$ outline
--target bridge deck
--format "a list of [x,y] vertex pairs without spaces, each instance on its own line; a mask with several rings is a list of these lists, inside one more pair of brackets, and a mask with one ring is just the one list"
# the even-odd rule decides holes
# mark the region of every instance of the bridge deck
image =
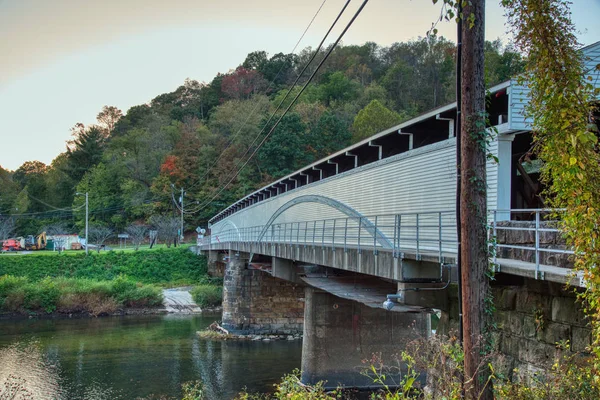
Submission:
[[[403,281],[403,260],[436,262],[455,269],[456,253],[447,252],[442,254],[441,260],[439,254],[429,253],[416,254],[412,249],[402,249],[403,251],[382,248],[374,249],[359,249],[355,246],[340,247],[330,244],[326,246],[307,244],[295,244],[275,242],[229,242],[211,243],[200,244],[200,250],[231,250],[289,259],[302,263],[318,265],[345,270],[397,281]],[[545,280],[578,287],[584,287],[585,283],[572,269],[540,264],[536,267],[535,263],[509,259],[499,258],[495,260],[498,272],[529,278]],[[449,275],[456,277],[456,272]]]

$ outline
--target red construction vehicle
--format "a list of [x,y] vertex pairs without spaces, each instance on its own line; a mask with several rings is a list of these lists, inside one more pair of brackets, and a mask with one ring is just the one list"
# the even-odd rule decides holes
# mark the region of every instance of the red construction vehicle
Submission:
[[16,239],[8,239],[3,242],[2,249],[2,251],[19,251],[24,249],[21,246],[20,241]]

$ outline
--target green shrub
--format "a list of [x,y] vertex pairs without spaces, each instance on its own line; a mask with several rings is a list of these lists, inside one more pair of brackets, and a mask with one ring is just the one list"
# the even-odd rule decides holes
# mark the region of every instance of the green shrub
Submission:
[[28,282],[26,278],[7,275],[0,277],[0,309],[11,312],[15,312],[23,308],[25,297],[25,291],[24,289]]
[[201,307],[207,307],[220,305],[222,303],[223,291],[222,286],[218,286],[213,284],[201,284],[193,288],[191,292],[193,298],[197,305]]
[[156,306],[161,304],[163,299],[162,291],[159,287],[137,283],[124,276],[120,276],[111,281],[99,281],[83,278],[45,278],[36,282],[32,282],[28,279],[23,277],[3,276],[0,280],[0,310],[11,312],[52,312],[57,311],[63,313],[88,312],[94,316],[114,312],[121,307],[133,307]]
[[18,277],[10,275],[0,276],[0,306],[2,301],[2,300],[8,296],[8,294],[15,290],[15,289],[23,287],[28,281],[25,277]]
[[55,281],[50,278],[44,278],[43,280],[33,283],[28,283],[25,287],[24,308],[31,311],[40,310],[50,313],[56,310],[57,301],[61,295],[61,292]]

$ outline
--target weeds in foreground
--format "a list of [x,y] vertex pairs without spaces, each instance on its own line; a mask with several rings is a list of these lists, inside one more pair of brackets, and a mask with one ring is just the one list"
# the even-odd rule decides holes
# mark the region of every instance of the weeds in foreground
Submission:
[[[376,356],[369,361],[369,365],[362,374],[371,377],[373,383],[381,386],[380,390],[369,395],[371,400],[441,399],[450,400],[460,400],[464,398],[462,387],[462,368],[464,356],[462,349],[455,337],[436,336],[428,339],[421,339],[410,343],[398,359],[404,364],[404,373],[398,375],[399,367],[395,366],[391,368],[384,365],[380,357]],[[492,375],[489,384],[493,386],[493,397],[498,400],[560,400],[564,399],[591,400],[600,399],[600,372],[596,369],[593,357],[563,351],[561,356],[556,359],[551,369],[544,373],[525,375],[516,370],[512,381],[500,375],[494,375],[493,361],[494,355],[489,356],[480,368],[490,368]],[[236,400],[272,400],[293,399],[328,400],[348,398],[341,389],[330,392],[323,389],[323,382],[313,386],[303,385],[300,380],[299,370],[292,374],[284,376],[273,395],[261,394],[255,395],[242,392]],[[419,377],[420,371],[427,372],[426,386],[422,388]],[[390,373],[400,377],[399,382],[389,382]]]

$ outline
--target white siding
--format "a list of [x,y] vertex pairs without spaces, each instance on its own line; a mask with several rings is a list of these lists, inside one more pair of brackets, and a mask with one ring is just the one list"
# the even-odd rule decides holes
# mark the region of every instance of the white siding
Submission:
[[[451,139],[424,147],[367,165],[354,170],[307,185],[253,205],[226,218],[210,227],[215,234],[232,228],[231,223],[240,228],[264,225],[279,208],[293,199],[305,195],[320,195],[334,199],[352,208],[364,216],[389,215],[386,219],[379,217],[379,226],[383,233],[391,239],[393,235],[392,228],[395,214],[435,211],[452,211],[455,207],[456,181],[456,139]],[[274,223],[300,222],[347,217],[342,212],[330,206],[317,203],[301,203],[288,209],[277,218]],[[488,189],[488,208],[496,208],[498,172],[498,164],[490,159],[487,163]],[[444,239],[454,240],[455,236],[454,226],[455,222],[454,213],[443,215]],[[426,225],[437,225],[437,216],[423,216],[422,222]],[[490,147],[491,154],[497,155],[497,142],[493,141]],[[411,217],[406,217],[406,221],[411,222]],[[303,235],[302,231],[293,235]]]
[[[488,209],[497,209],[498,183],[498,162],[494,159],[488,158],[486,165],[487,194],[487,205]],[[491,155],[497,158],[498,156],[498,143],[497,138],[493,138],[495,139],[490,143],[488,151]]]
[[[512,79],[509,91],[509,125],[512,130],[531,130],[532,119],[525,118],[524,112],[525,108],[528,103],[528,96],[530,91],[526,83],[523,85],[519,85],[516,79]],[[591,78],[590,82],[592,82],[596,88],[600,88],[600,72],[596,67],[600,62],[600,41],[583,49],[584,62],[585,64],[584,70],[586,79]]]
[[[221,224],[228,220],[234,223],[238,228],[265,224],[277,209],[298,196],[312,194],[324,196],[337,200],[354,209],[365,216],[429,211],[450,210],[454,208],[455,200],[455,138],[421,148],[379,161],[296,189],[246,208],[219,222],[212,227],[217,233]],[[311,203],[305,203],[291,208],[282,214],[275,222],[311,221],[345,216],[338,211],[328,206]]]
[[600,88],[600,71],[597,67],[600,63],[600,41],[584,49],[585,63],[585,71],[586,77],[589,77],[596,88]]
[[509,121],[510,129],[515,130],[531,130],[532,119],[525,117],[525,108],[528,103],[528,98],[530,90],[526,85],[519,85],[516,80],[512,79],[509,91]]

